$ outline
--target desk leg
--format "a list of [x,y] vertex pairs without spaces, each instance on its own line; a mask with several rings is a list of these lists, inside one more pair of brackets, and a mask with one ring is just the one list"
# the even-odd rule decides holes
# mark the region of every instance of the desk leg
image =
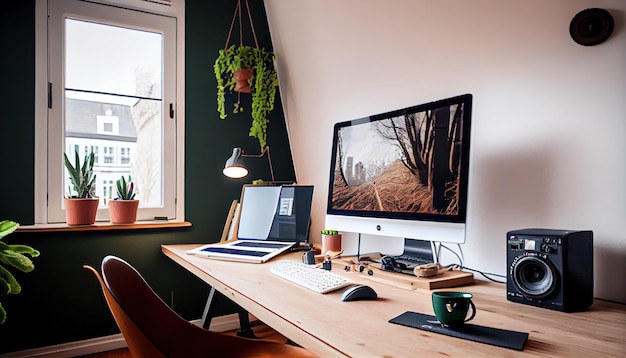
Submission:
[[249,318],[248,312],[239,306],[237,305],[238,309],[238,313],[240,324],[240,332],[237,333],[237,337],[238,336],[249,338],[257,338],[255,335],[250,323]]
[[217,291],[216,292],[215,288],[211,287],[207,301],[204,310],[202,318],[202,327],[206,329],[209,329],[213,314],[215,303]]
[[[219,296],[218,292],[215,288],[211,287],[207,301],[204,310],[202,318],[202,328],[209,329],[211,321],[213,317],[214,309]],[[240,332],[237,333],[237,335],[249,338],[257,338],[254,334],[249,319],[248,312],[238,305],[236,305],[240,323]]]

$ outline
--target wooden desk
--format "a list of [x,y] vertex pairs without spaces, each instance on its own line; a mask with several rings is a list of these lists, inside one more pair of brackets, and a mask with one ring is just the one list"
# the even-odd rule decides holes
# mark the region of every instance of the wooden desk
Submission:
[[[203,280],[268,325],[294,341],[323,357],[345,356],[362,357],[468,356],[621,357],[626,356],[626,306],[598,300],[585,312],[565,313],[506,301],[504,285],[479,281],[472,285],[453,289],[472,292],[478,312],[472,323],[497,328],[526,332],[530,335],[524,351],[517,351],[451,337],[389,323],[390,319],[408,310],[432,315],[431,291],[420,289],[405,289],[366,279],[363,273],[334,270],[357,282],[368,284],[378,292],[378,301],[341,302],[341,290],[325,294],[318,294],[270,274],[271,261],[265,264],[253,264],[214,260],[188,255],[184,252],[198,245],[163,245],[162,250],[167,256]],[[301,253],[294,253],[277,258],[300,260]]]

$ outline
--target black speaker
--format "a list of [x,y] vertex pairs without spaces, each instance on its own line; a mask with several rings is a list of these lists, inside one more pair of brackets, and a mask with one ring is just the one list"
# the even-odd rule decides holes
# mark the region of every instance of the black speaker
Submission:
[[583,311],[593,303],[593,231],[577,231],[542,229],[522,229],[507,232],[507,261],[508,265],[507,286],[507,299],[511,301],[549,309],[567,312]]

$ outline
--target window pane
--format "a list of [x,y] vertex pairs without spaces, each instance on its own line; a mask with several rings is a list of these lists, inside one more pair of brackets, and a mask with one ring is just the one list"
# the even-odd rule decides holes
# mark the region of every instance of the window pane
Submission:
[[[103,208],[116,194],[115,183],[122,175],[131,177],[137,189],[137,197],[142,208],[163,206],[162,150],[163,136],[163,122],[161,92],[162,35],[138,30],[70,19],[66,19],[66,31],[65,124],[65,147],[69,157],[73,158],[76,147],[81,159],[92,150],[96,156],[94,168],[96,176],[96,196],[100,197],[100,204]],[[64,187],[71,185],[66,174]]]
[[162,34],[72,19],[66,19],[66,71],[65,88],[82,90],[161,99],[162,47]]

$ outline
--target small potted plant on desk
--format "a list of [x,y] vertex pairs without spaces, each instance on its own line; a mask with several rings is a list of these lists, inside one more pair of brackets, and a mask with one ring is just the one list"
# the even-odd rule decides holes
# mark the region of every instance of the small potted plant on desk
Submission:
[[123,175],[121,178],[116,181],[117,191],[117,197],[113,200],[109,201],[108,205],[110,213],[110,219],[112,224],[130,224],[135,223],[139,201],[135,199],[136,192],[134,190],[134,184],[128,175],[128,182]]
[[338,231],[334,230],[321,230],[322,238],[322,254],[327,254],[325,253],[329,251],[336,252],[340,252],[342,247],[342,235]]
[[75,151],[75,165],[72,164],[64,152],[64,160],[65,166],[69,173],[72,187],[68,187],[68,191],[69,195],[65,197],[66,219],[68,225],[89,225],[94,224],[99,203],[99,198],[95,197],[95,182],[96,176],[93,170],[95,156],[93,152],[85,156],[83,164],[81,165],[78,153]]

